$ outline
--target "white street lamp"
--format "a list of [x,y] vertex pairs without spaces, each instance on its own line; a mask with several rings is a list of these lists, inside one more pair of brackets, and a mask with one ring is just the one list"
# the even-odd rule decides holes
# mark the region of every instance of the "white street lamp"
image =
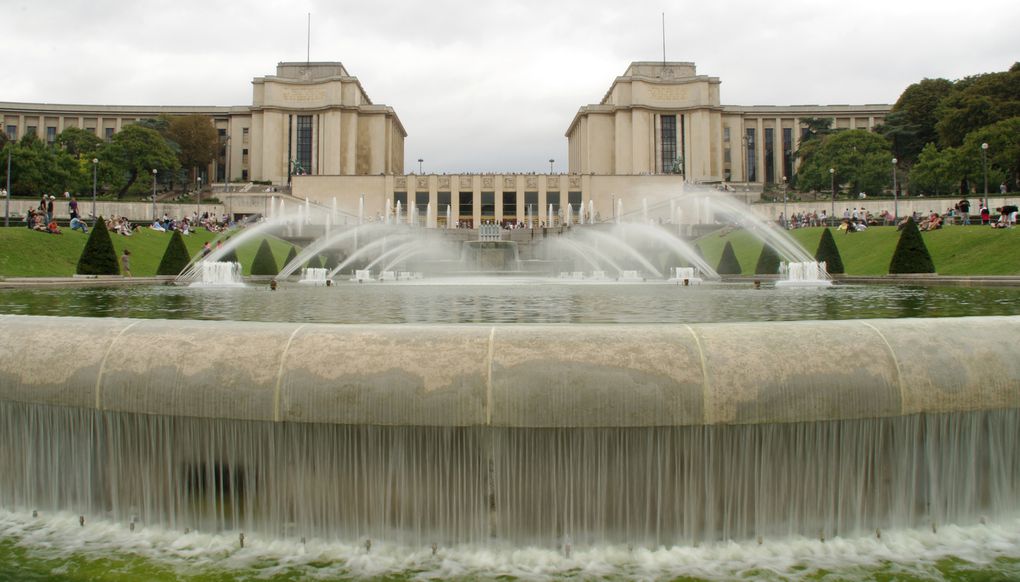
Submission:
[[898,223],[898,195],[897,172],[897,165],[898,161],[895,157],[891,159],[892,165],[893,192],[894,196],[894,223]]
[[987,151],[989,146],[986,142],[981,144],[983,166],[984,178],[984,207],[987,208],[988,206],[988,180],[987,157]]
[[829,169],[830,177],[831,199],[830,221],[833,221],[834,225],[835,213],[835,196],[834,179],[834,175],[835,169],[830,167]]
[[157,217],[156,200],[156,182],[158,170],[153,168],[152,173],[153,177],[152,188],[152,211],[153,221],[155,221]]
[[93,170],[93,181],[92,204],[92,210],[91,215],[94,221],[97,215],[96,212],[97,186],[97,167],[99,162],[98,158],[92,158]]

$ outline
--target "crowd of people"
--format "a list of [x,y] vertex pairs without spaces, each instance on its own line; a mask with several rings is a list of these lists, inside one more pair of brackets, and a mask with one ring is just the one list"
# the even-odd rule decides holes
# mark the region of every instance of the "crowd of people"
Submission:
[[180,218],[172,217],[165,213],[162,218],[154,221],[148,228],[162,232],[180,231],[184,235],[188,235],[197,230],[202,229],[212,232],[221,232],[229,229],[232,225],[227,213],[219,217],[212,213],[206,212],[199,215],[197,210],[190,215]]

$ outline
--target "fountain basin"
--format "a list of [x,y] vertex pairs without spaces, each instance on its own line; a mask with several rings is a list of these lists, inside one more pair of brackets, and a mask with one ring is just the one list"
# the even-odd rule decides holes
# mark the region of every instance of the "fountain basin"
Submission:
[[[247,420],[382,425],[548,427],[619,427],[773,423],[898,416],[923,413],[1020,407],[1020,365],[1015,346],[1020,344],[1020,317],[1000,317],[670,325],[343,325],[1,316],[0,323],[0,400],[159,415]],[[53,367],[53,354],[60,354],[62,365]]]

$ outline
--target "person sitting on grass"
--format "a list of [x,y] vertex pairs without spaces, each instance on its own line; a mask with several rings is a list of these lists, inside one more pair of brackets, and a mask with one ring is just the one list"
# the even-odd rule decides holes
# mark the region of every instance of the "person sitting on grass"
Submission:
[[51,234],[62,234],[62,233],[55,219],[51,219],[51,220],[47,226],[46,230]]
[[86,223],[78,218],[78,216],[71,217],[70,226],[71,230],[81,230],[84,234],[88,234],[88,228]]

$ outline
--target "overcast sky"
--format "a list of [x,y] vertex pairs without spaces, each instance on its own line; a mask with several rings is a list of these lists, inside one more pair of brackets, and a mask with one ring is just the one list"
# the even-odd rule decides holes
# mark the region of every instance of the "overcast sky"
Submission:
[[1020,58],[1020,3],[1015,0],[928,1],[912,0],[703,0],[696,2],[629,0],[408,1],[384,0],[199,1],[195,0],[0,0],[0,56],[0,101],[133,105],[249,105],[252,77],[274,74],[277,61],[305,61],[307,13],[311,12],[311,60],[343,62],[350,73],[359,78],[373,102],[393,106],[407,131],[405,170],[415,171],[419,156],[429,172],[548,171],[548,158],[556,158],[556,171],[566,171],[566,129],[579,106],[598,102],[631,61],[662,59],[661,13],[665,12],[667,60],[695,61],[699,73],[720,77],[723,105],[893,103],[907,85],[925,77],[957,78],[974,73],[1004,70]]

